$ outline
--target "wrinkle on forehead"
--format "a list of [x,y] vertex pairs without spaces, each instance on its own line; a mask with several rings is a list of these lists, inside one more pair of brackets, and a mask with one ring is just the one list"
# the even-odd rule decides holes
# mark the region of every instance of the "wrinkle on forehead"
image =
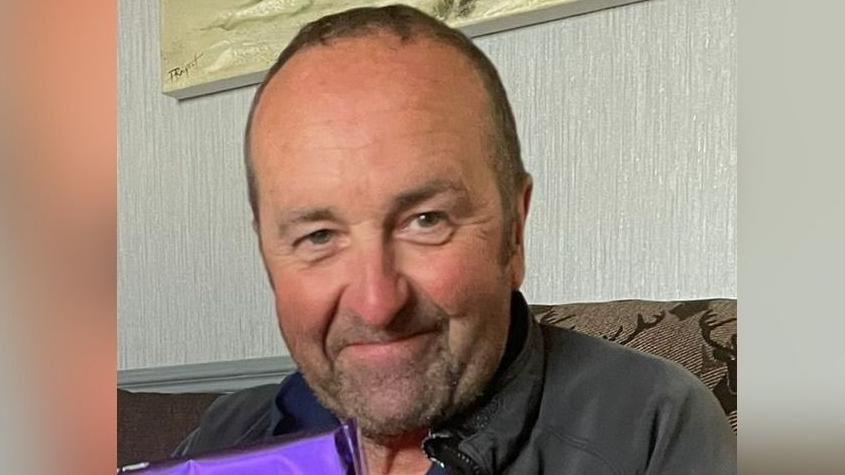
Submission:
[[432,127],[381,134],[375,134],[353,124],[344,127],[338,126],[342,123],[336,121],[332,123],[312,122],[297,129],[295,134],[286,135],[282,132],[276,137],[284,140],[267,142],[266,153],[270,159],[274,156],[280,156],[295,150],[307,150],[320,153],[340,152],[351,159],[364,150],[379,150],[388,153],[399,144],[407,145],[401,150],[408,153],[407,158],[415,158],[415,155],[423,155],[432,157],[443,156],[449,153],[456,153],[461,141],[472,140],[454,130]]

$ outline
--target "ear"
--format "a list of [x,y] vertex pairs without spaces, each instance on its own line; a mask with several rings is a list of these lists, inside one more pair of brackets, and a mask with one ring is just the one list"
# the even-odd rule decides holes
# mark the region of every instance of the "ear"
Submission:
[[517,290],[521,285],[524,279],[525,271],[524,232],[533,189],[533,180],[529,174],[524,181],[523,187],[517,195],[516,208],[516,212],[512,226],[512,238],[511,246],[512,250],[511,261],[511,286],[513,290]]
[[275,287],[272,276],[269,270],[265,256],[264,252],[262,239],[261,235],[260,224],[257,219],[254,218],[252,222],[252,228],[256,235],[258,243],[259,251],[264,269],[268,279],[271,288],[275,293]]

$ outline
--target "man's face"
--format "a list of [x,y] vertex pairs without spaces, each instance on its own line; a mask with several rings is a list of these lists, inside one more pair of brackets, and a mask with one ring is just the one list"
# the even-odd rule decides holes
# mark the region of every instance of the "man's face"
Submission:
[[[523,260],[520,246],[503,262],[504,239],[515,234],[505,229],[500,197],[491,167],[486,97],[476,73],[455,50],[424,38],[404,45],[391,35],[340,40],[329,46],[318,46],[296,54],[266,87],[252,125],[251,150],[257,177],[260,247],[274,290],[279,325],[290,352],[311,387],[326,406],[341,417],[355,417],[368,438],[387,438],[424,428],[466,406],[485,388],[501,360],[509,324],[510,291],[521,284]],[[515,224],[521,230],[525,212],[521,210]]]

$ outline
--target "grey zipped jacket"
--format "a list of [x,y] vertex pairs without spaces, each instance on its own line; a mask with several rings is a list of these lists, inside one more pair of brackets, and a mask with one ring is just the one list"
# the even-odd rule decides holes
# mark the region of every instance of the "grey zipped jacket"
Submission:
[[[528,315],[527,306],[519,295],[513,322],[525,326],[521,349],[491,385],[484,397],[463,415],[431,430],[422,447],[428,456],[445,467],[447,473],[490,474],[736,474],[736,438],[716,398],[694,375],[675,363],[609,342],[565,329],[538,324]],[[174,455],[180,457],[271,438],[280,416],[275,397],[280,386],[272,385],[243,390],[220,398],[206,412],[199,427],[181,444]]]

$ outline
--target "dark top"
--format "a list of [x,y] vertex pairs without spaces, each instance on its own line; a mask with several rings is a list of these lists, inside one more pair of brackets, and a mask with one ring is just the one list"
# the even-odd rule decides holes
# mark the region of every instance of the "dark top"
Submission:
[[[522,296],[515,292],[512,301],[512,324],[504,359],[486,393],[468,410],[438,427],[432,427],[422,447],[434,462],[428,473],[513,474],[555,473],[560,474],[736,474],[736,438],[717,400],[696,377],[675,363],[590,336],[535,323]],[[277,435],[332,428],[339,424],[335,416],[321,405],[298,372],[287,377],[280,385],[259,386],[219,398],[208,410],[199,426],[178,448],[174,456],[184,456],[264,440]]]

